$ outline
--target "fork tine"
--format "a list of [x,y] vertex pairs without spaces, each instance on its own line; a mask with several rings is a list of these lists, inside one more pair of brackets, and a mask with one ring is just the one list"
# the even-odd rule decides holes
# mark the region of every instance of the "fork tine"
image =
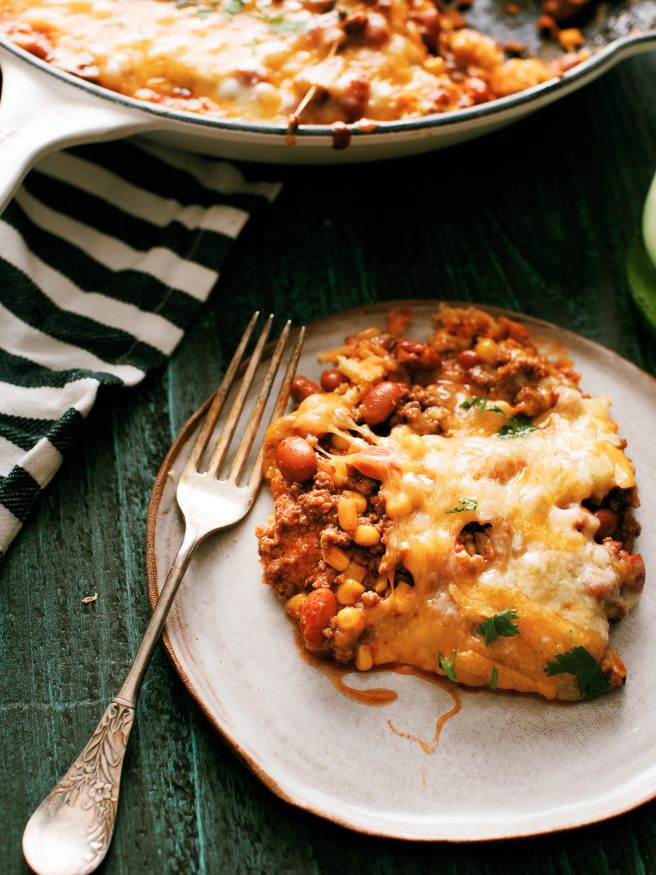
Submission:
[[273,313],[268,318],[251,356],[248,366],[219,438],[213,451],[207,469],[210,476],[216,476],[224,460],[231,442],[253,380],[261,359],[263,351],[273,323]]
[[252,315],[218,389],[216,391],[209,409],[206,415],[185,467],[197,470],[199,461],[206,448],[208,441],[227,395],[231,387],[247,346],[261,312],[256,310]]
[[272,384],[276,374],[290,333],[291,321],[288,320],[281,334],[263,380],[258,395],[236,453],[233,459],[227,478],[236,482],[241,475],[245,463],[253,445],[271,389]]
[[[292,380],[296,372],[307,328],[303,326],[299,329],[296,342],[286,370],[276,404],[268,423],[270,423],[284,414],[290,394]],[[248,490],[254,495],[257,491],[261,482],[263,474],[262,469],[264,453],[264,441],[259,451],[247,483]]]

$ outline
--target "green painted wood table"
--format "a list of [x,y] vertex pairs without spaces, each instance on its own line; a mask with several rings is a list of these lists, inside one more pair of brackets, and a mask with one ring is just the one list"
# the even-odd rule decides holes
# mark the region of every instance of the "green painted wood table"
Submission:
[[[431,297],[459,298],[504,306],[551,320],[602,342],[656,374],[656,344],[630,305],[623,263],[656,162],[656,54],[630,60],[588,88],[496,135],[455,149],[384,165],[267,170],[287,183],[278,201],[252,222],[235,248],[214,295],[166,368],[133,392],[107,391],[88,421],[83,438],[0,567],[0,789],[0,873],[25,873],[19,845],[27,816],[83,746],[132,657],[148,615],[144,568],[145,519],[151,484],[165,452],[182,423],[214,387],[247,318],[256,304],[299,322],[354,305],[381,299]],[[273,796],[234,757],[191,700],[160,647],[148,672],[127,757],[116,835],[103,870],[108,875],[144,873],[428,873],[474,875],[493,873],[656,873],[656,801],[611,821],[575,831],[532,839],[475,845],[415,845],[354,834],[293,808]],[[97,601],[83,605],[81,598],[96,593]]]

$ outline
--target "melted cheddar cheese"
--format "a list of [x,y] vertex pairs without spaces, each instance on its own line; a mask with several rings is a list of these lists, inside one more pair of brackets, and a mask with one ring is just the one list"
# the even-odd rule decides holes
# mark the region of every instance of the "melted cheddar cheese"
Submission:
[[[545,668],[555,656],[583,646],[614,683],[621,683],[626,670],[609,644],[609,617],[622,605],[620,616],[634,605],[643,582],[634,576],[618,541],[594,539],[601,523],[586,506],[601,507],[608,495],[634,495],[634,472],[610,415],[608,398],[586,398],[571,381],[553,372],[535,383],[550,392],[548,407],[515,435],[503,435],[513,407],[503,398],[472,407],[469,386],[443,381],[450,386],[452,402],[441,419],[438,434],[419,434],[404,422],[379,435],[355,419],[369,387],[351,383],[337,393],[313,394],[269,429],[266,459],[269,480],[275,468],[274,449],[289,435],[302,435],[318,448],[336,434],[346,444],[342,454],[324,450],[322,463],[327,470],[337,461],[378,482],[385,509],[384,551],[379,568],[390,582],[383,598],[372,596],[359,605],[363,620],[355,628],[359,645],[333,620],[328,639],[338,658],[349,658],[349,647],[366,646],[373,665],[398,662],[441,673],[437,656],[453,657],[457,681],[471,685],[489,684],[494,669],[498,688],[537,692],[548,698],[579,698],[576,678],[568,674],[547,675]],[[477,627],[492,615],[509,610],[515,611],[518,633],[486,644]],[[469,531],[482,548],[468,550],[462,534]]]
[[219,117],[286,123],[322,124],[382,121],[417,117],[482,103],[532,86],[559,74],[561,68],[532,59],[506,59],[497,42],[465,26],[464,18],[453,10],[439,9],[429,0],[382,0],[372,3],[355,0],[315,0],[182,0],[3,0],[0,10],[0,29],[19,45],[59,67],[115,91],[164,106]]

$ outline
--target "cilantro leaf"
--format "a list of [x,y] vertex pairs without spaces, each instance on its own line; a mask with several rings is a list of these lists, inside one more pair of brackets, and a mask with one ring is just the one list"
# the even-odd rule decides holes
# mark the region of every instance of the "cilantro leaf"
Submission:
[[468,410],[473,406],[477,412],[490,412],[503,413],[503,410],[497,405],[488,406],[488,399],[481,396],[473,396],[472,398],[468,399],[460,404],[461,408]]
[[269,31],[276,33],[291,33],[300,32],[306,30],[308,25],[306,21],[293,20],[281,18],[280,20],[273,20],[269,19],[268,24]]
[[501,438],[515,438],[521,436],[530,432],[538,430],[533,424],[530,418],[521,413],[517,415],[509,417],[506,423],[497,431],[497,436]]
[[210,0],[203,5],[199,7],[196,12],[196,16],[201,18],[206,16],[215,11],[218,5],[219,0]]
[[468,410],[473,406],[478,403],[482,401],[486,401],[487,400],[479,396],[473,396],[460,404],[461,408]]
[[556,654],[552,662],[548,662],[544,670],[548,677],[563,673],[569,673],[576,676],[580,694],[584,698],[592,699],[605,692],[610,688],[609,682],[598,663],[584,647],[578,646],[561,654]]
[[451,680],[456,680],[455,666],[456,652],[454,650],[449,658],[444,657],[438,652],[438,663],[439,667],[446,675]]
[[499,636],[506,637],[512,637],[520,633],[517,625],[511,621],[517,619],[517,614],[515,610],[510,609],[494,614],[476,627],[475,631],[479,634],[484,636],[485,644],[489,645],[495,641]]
[[490,686],[492,690],[496,690],[498,681],[498,672],[496,668],[497,667],[493,667],[490,682]]
[[476,510],[478,505],[477,499],[473,498],[459,498],[458,500],[459,504],[447,510],[446,513],[450,514]]

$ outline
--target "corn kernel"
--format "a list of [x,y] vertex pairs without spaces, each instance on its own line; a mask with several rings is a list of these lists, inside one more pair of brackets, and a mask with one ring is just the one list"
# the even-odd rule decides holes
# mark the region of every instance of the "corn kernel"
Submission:
[[355,607],[348,606],[341,609],[336,616],[336,621],[338,626],[341,631],[350,635],[356,635],[360,633],[364,627],[365,623],[362,613]]
[[377,578],[376,583],[374,588],[376,593],[381,594],[385,592],[388,586],[388,580],[386,576],[382,575]]
[[626,455],[617,447],[609,442],[605,442],[604,448],[615,468],[615,480],[618,487],[622,489],[630,488],[635,485],[634,473],[634,469],[633,465]]
[[386,504],[386,513],[393,518],[399,518],[405,516],[410,513],[413,507],[411,500],[405,493],[402,493],[397,496],[389,500]]
[[476,343],[475,350],[481,360],[490,365],[496,364],[498,357],[498,347],[495,341],[490,338],[482,338]]
[[360,645],[357,650],[356,654],[355,663],[356,668],[361,671],[367,671],[371,669],[373,665],[373,657],[370,648],[366,645]]
[[339,548],[333,545],[322,551],[322,557],[326,563],[335,569],[339,572],[345,571],[350,563],[349,557]]
[[381,537],[379,533],[375,527],[371,525],[358,525],[353,534],[353,539],[358,546],[367,547],[375,546],[380,543]]
[[367,573],[367,568],[354,562],[351,562],[346,570],[344,574],[344,578],[351,578],[359,582],[363,581]]
[[334,449],[341,451],[345,451],[349,449],[350,445],[350,441],[346,438],[338,434],[334,434],[331,439],[331,443]]
[[346,463],[340,459],[333,459],[333,465],[334,469],[333,478],[334,484],[339,488],[344,486],[348,479],[348,475]]
[[343,494],[354,500],[357,513],[363,513],[367,508],[367,498],[359,492],[353,491],[348,491]]
[[365,590],[364,586],[356,580],[348,578],[337,588],[336,594],[338,602],[343,605],[354,605],[359,599],[362,594]]
[[428,72],[435,76],[438,76],[444,74],[446,66],[443,58],[429,55],[424,62],[423,65]]
[[297,593],[285,602],[285,610],[288,615],[294,618],[298,618],[300,614],[300,610],[303,602],[307,597],[305,593]]
[[357,513],[355,503],[352,498],[342,495],[338,502],[338,518],[340,527],[346,532],[354,531],[358,525]]
[[579,28],[567,28],[562,30],[558,34],[558,41],[563,49],[567,52],[573,52],[585,42],[585,38]]
[[411,433],[403,437],[402,442],[403,447],[408,454],[414,459],[420,459],[425,455],[426,449],[424,443],[419,435]]

